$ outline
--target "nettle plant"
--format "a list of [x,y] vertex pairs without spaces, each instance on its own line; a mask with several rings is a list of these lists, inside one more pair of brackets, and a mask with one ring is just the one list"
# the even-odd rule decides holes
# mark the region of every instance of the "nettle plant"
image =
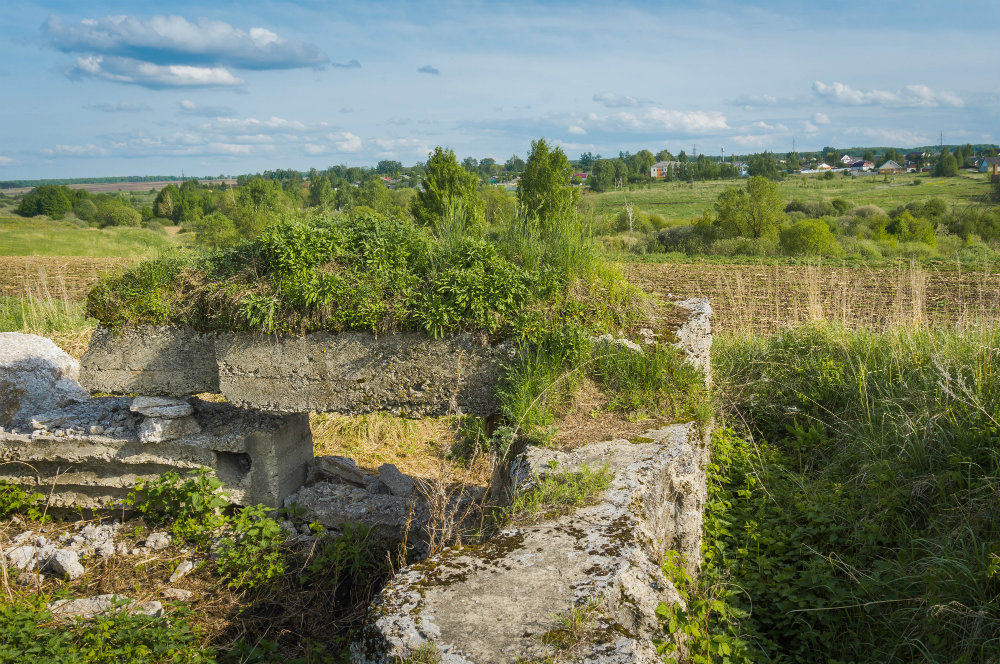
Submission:
[[169,523],[170,532],[178,539],[192,543],[203,543],[218,529],[226,525],[227,519],[222,510],[230,504],[227,494],[222,491],[223,483],[203,469],[189,471],[183,478],[176,471],[168,471],[154,481],[139,480],[133,489],[123,501],[124,505],[135,506],[149,525],[156,526]]

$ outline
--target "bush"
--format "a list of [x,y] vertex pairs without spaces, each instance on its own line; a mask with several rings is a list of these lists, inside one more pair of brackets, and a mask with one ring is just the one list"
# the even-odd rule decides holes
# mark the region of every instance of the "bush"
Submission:
[[231,533],[222,539],[219,545],[217,556],[218,569],[230,588],[251,590],[265,586],[284,574],[287,568],[283,550],[285,534],[277,522],[267,516],[269,510],[262,505],[243,507],[230,522]]
[[824,221],[817,219],[805,219],[792,222],[780,230],[779,241],[783,252],[789,255],[818,256],[836,256],[844,253],[833,233]]
[[716,254],[724,256],[775,256],[780,254],[778,237],[764,237],[756,239],[741,237],[732,237],[714,241],[710,247],[709,254]]
[[109,204],[102,207],[97,213],[96,220],[101,227],[114,226],[137,227],[141,226],[142,220],[141,214],[132,207],[122,204]]

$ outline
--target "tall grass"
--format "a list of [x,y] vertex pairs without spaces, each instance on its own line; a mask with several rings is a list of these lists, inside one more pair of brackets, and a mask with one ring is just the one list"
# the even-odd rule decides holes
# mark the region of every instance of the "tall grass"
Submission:
[[996,662],[1000,647],[1000,331],[995,327],[938,328],[905,327],[879,332],[847,329],[833,324],[814,324],[769,338],[731,334],[715,340],[713,372],[721,389],[724,421],[742,431],[742,439],[725,430],[716,434],[716,493],[706,512],[706,565],[710,575],[733,584],[729,600],[750,615],[739,625],[761,661],[952,662]]

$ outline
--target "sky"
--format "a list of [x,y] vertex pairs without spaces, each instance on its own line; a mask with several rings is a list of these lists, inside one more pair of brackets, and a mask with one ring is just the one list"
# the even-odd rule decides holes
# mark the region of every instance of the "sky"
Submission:
[[939,143],[990,143],[1000,142],[1000,55],[995,36],[1000,7],[995,1],[763,2],[721,0],[705,2],[345,2],[246,0],[239,2],[4,1],[0,21],[0,180],[128,175],[232,175],[280,168],[323,169],[335,164],[370,165],[389,158],[412,166],[438,145],[452,148],[460,158],[525,156],[532,140],[542,137],[561,146],[572,159],[584,151],[607,156],[644,149],[717,155],[859,146],[908,147]]

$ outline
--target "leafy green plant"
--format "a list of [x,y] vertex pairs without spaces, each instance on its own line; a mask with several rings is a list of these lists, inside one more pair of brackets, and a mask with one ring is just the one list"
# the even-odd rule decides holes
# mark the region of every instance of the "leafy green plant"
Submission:
[[183,478],[176,471],[168,471],[154,481],[140,480],[124,500],[125,505],[134,505],[150,525],[170,524],[170,531],[178,539],[194,543],[204,543],[213,532],[225,525],[226,519],[220,510],[229,505],[228,495],[221,491],[223,484],[218,478],[208,474],[206,469],[188,471]]
[[22,514],[33,520],[42,520],[43,516],[48,516],[43,514],[45,499],[44,495],[36,492],[28,493],[18,486],[10,484],[5,481],[0,481],[0,518],[5,518],[12,514]]
[[89,621],[78,621],[68,624],[55,621],[39,596],[32,602],[0,602],[0,662],[33,662],[37,664],[136,664],[148,662],[171,662],[179,664],[212,664],[216,661],[214,650],[200,645],[201,636],[194,623],[191,611],[183,607],[177,608],[167,617],[158,618],[121,612],[114,615],[99,616]]
[[262,505],[247,506],[238,511],[230,521],[231,532],[220,541],[217,553],[218,570],[231,588],[252,590],[266,585],[284,574],[287,569],[283,547],[286,535],[277,522],[267,516],[269,510]]

